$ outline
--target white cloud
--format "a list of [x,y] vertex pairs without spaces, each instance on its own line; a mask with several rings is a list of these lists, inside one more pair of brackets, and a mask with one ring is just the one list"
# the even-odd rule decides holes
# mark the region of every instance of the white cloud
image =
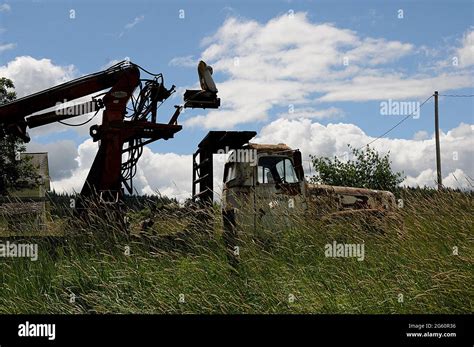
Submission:
[[27,152],[48,152],[48,157],[49,171],[51,179],[54,181],[69,177],[73,174],[74,170],[78,168],[78,163],[75,159],[78,154],[78,149],[74,141],[70,140],[63,140],[53,143],[43,144],[35,142],[31,142],[26,145]]
[[125,29],[130,29],[132,28],[144,20],[145,16],[144,15],[140,15],[140,16],[135,17],[133,21],[125,25]]
[[0,44],[0,54],[8,50],[11,50],[15,48],[16,46],[16,44],[14,43],[9,43],[7,44]]
[[[173,153],[155,153],[147,147],[145,147],[142,156],[139,160],[137,174],[134,180],[134,186],[140,194],[161,194],[183,200],[191,196],[192,161],[192,155],[180,155]],[[64,177],[52,182],[52,188],[59,192],[80,192],[84,183],[90,168],[97,152],[98,145],[89,138],[79,146],[74,159],[77,164],[68,177]]]
[[467,175],[464,171],[460,169],[457,169],[453,172],[452,172],[447,176],[443,178],[443,184],[446,188],[447,187],[457,188],[465,190],[469,189],[472,190],[473,188],[473,183],[474,183],[472,175]]
[[[325,126],[307,119],[288,119],[280,118],[265,126],[253,142],[264,143],[286,143],[291,147],[301,149],[305,161],[305,170],[309,175],[309,154],[320,156],[343,156],[348,150],[347,143],[358,148],[374,139],[358,127],[352,124],[337,123]],[[139,194],[161,194],[183,200],[191,196],[192,156],[172,153],[155,153],[149,148],[145,146],[143,154],[138,163],[138,168],[134,183]],[[403,171],[407,177],[402,184],[410,186],[435,186],[436,179],[434,139],[432,135],[426,139],[415,140],[382,138],[374,143],[373,147],[383,155],[389,151],[393,169],[397,171]],[[441,135],[442,168],[445,186],[456,188],[471,188],[467,177],[474,177],[474,125],[462,124]],[[76,151],[59,143],[50,144],[45,146],[37,145],[33,148],[50,151],[50,161],[54,175],[70,173],[52,182],[52,187],[57,191],[80,192],[99,146],[90,139],[81,144]],[[222,187],[222,178],[225,155],[214,155],[214,183],[215,197],[219,198]],[[62,163],[62,158],[69,159],[68,163]],[[70,162],[75,154],[75,165]],[[63,148],[67,149],[62,152],[57,151]],[[60,158],[53,159],[56,155]]]
[[131,29],[134,27],[138,24],[142,22],[145,18],[145,16],[143,15],[141,15],[134,18],[133,21],[130,22],[125,25],[124,28],[125,31],[122,31],[119,35],[119,38],[124,37],[122,36],[126,33],[124,32]]
[[[149,147],[144,147],[143,154],[138,163],[138,169],[134,181],[134,187],[139,194],[160,194],[175,198],[181,201],[191,197],[192,191],[192,155],[183,155],[172,153],[154,153]],[[47,145],[33,144],[28,147],[28,151],[48,151],[52,181],[52,188],[59,192],[66,192],[71,193],[80,192],[87,176],[98,149],[98,145],[88,138],[77,149],[71,150],[70,145],[62,141],[51,143]],[[215,198],[220,199],[223,171],[226,155],[214,155],[214,184]],[[58,176],[67,171],[68,175]],[[61,153],[61,148],[65,149]]]
[[[0,76],[8,78],[13,81],[17,93],[17,97],[23,97],[68,81],[78,76],[74,65],[63,66],[57,65],[49,59],[38,59],[28,56],[20,56],[4,65],[0,65]],[[71,128],[59,123],[55,123],[40,127],[27,130],[33,139],[39,136],[43,136],[51,133],[60,132],[72,129],[81,136],[88,135],[90,126],[94,124],[101,124],[102,112],[100,110],[96,117],[90,122],[83,126]],[[65,122],[75,124],[79,124],[84,122],[94,115],[92,113],[87,115],[81,116]],[[99,92],[86,97],[79,98],[74,101],[75,105],[91,100],[92,95],[100,93]],[[53,110],[57,107],[54,107],[39,111],[41,113]],[[73,104],[69,102],[62,105],[63,108]]]
[[221,109],[209,112],[205,115],[201,115],[191,118],[183,123],[187,126],[203,126],[209,129],[211,128],[228,129],[239,123],[247,123],[257,121],[265,121],[268,117],[268,113],[273,105],[280,105],[287,108],[290,103],[296,105],[302,103],[304,100],[301,93],[294,93],[298,88],[298,83],[289,81],[276,81],[272,82],[271,88],[267,88],[264,82],[238,79],[234,79],[218,85],[219,91],[219,95],[222,101],[222,105]]
[[[134,184],[140,194],[155,194],[159,193],[183,201],[192,196],[192,155],[181,155],[173,153],[155,153],[145,146],[143,155],[138,164],[138,168],[136,177]],[[220,200],[224,167],[227,155],[215,154],[213,159],[214,191],[214,200]]]
[[470,31],[466,32],[464,36],[462,41],[462,45],[457,51],[457,55],[459,58],[459,62],[462,67],[466,67],[474,64],[474,30],[471,29]]
[[348,59],[348,65],[355,62],[364,65],[372,65],[372,66],[389,63],[398,59],[412,52],[415,47],[411,44],[404,43],[397,41],[387,41],[383,39],[366,38],[352,43],[356,47],[348,51],[345,55]]
[[93,142],[92,139],[88,139],[77,148],[77,154],[74,160],[76,161],[77,165],[71,172],[71,175],[57,180],[52,180],[51,185],[51,189],[57,192],[67,192],[69,193],[80,192],[85,181],[98,149],[98,144]]
[[409,73],[394,65],[402,57],[419,54],[426,60],[424,53],[415,49],[414,44],[381,38],[365,37],[354,31],[336,27],[332,24],[311,22],[305,13],[295,13],[293,17],[282,15],[265,23],[232,17],[228,18],[216,32],[202,41],[203,48],[202,59],[213,65],[222,103],[220,111],[213,110],[187,120],[186,125],[208,128],[230,128],[238,124],[264,121],[268,119],[273,109],[277,107],[287,108],[291,104],[303,108],[319,108],[322,102],[363,101],[393,99],[424,99],[441,85],[444,91],[473,86],[471,74],[464,69],[449,70],[433,75],[422,73]]
[[[344,156],[348,151],[347,143],[358,149],[375,138],[364,133],[362,129],[352,124],[329,124],[325,126],[307,119],[292,120],[286,119],[279,119],[263,127],[256,141],[262,143],[278,143],[283,141],[293,148],[298,148],[302,151],[304,158],[308,159],[310,154],[318,156]],[[432,176],[436,166],[434,137],[432,135],[427,139],[399,139],[382,138],[371,145],[382,154],[390,152],[393,168],[397,171],[404,171],[407,178],[403,183],[407,185],[426,185],[433,186],[437,175]],[[441,159],[443,176],[447,178],[444,184],[457,188],[459,184],[452,179],[452,173],[456,176],[458,180],[466,183],[465,176],[474,177],[474,126],[462,123],[459,126],[445,133],[441,132],[440,136],[441,150]],[[304,168],[308,169],[308,162]]]
[[388,74],[377,76],[356,76],[351,81],[336,82],[325,87],[326,93],[318,101],[330,102],[341,101],[359,101],[378,100],[397,99],[412,100],[417,98],[421,101],[430,95],[436,90],[438,86],[443,86],[443,91],[452,90],[472,86],[472,78],[469,74],[462,72],[446,74],[446,73],[433,77],[423,76],[414,76],[411,78],[404,78],[399,74]]
[[55,65],[50,59],[36,59],[30,56],[20,56],[9,62],[5,65],[0,65],[0,76],[6,77],[10,79],[14,82],[17,96],[20,97],[60,84],[72,79],[76,73],[74,65],[62,66]]
[[173,153],[155,153],[145,146],[143,154],[139,161],[136,179],[134,183],[140,194],[153,194],[158,193],[179,199],[185,199],[191,196],[192,166],[192,155],[180,155]]
[[193,55],[187,55],[189,56],[175,57],[170,60],[169,64],[170,66],[189,67],[197,67],[198,61],[199,60],[195,59]]
[[0,13],[3,12],[7,12],[11,11],[11,6],[9,4],[5,3],[1,4],[0,5]]
[[101,70],[104,70],[119,63],[119,62],[126,61],[130,62],[130,57],[127,56],[122,59],[113,59],[111,60],[101,67]]
[[340,109],[335,107],[331,107],[327,109],[316,109],[311,107],[295,108],[291,105],[290,105],[287,112],[278,114],[278,117],[290,119],[307,118],[317,119],[321,119],[332,118],[332,119],[344,117],[345,113],[344,111]]
[[422,130],[417,132],[416,132],[413,137],[414,140],[425,140],[429,138],[429,135],[427,131]]
[[[457,169],[445,176],[443,176],[442,183],[443,181],[443,186],[455,189],[469,190],[473,190],[473,185],[472,176],[470,176],[460,169]],[[436,170],[431,169],[427,169],[422,171],[419,175],[415,177],[409,176],[402,182],[402,185],[410,186],[431,187],[435,187],[437,184],[437,174]]]

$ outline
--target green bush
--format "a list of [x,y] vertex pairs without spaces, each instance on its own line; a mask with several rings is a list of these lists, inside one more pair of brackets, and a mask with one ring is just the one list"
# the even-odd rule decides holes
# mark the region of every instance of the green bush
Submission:
[[367,146],[364,150],[360,149],[356,149],[348,145],[354,159],[343,161],[336,157],[333,159],[326,157],[319,157],[311,156],[311,158],[316,174],[310,179],[312,183],[317,183],[337,186],[360,187],[373,189],[395,191],[404,178],[403,173],[392,171],[390,158],[388,153],[384,156],[379,155],[377,151]]

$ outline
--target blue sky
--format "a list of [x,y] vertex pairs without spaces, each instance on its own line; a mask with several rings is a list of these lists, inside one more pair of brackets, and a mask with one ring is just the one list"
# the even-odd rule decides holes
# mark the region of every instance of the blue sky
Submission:
[[[413,93],[393,93],[393,100],[422,101],[436,89],[445,94],[473,94],[472,65],[452,66],[452,60],[463,46],[469,53],[469,42],[466,38],[473,29],[473,3],[469,1],[337,1],[47,1],[5,1],[0,16],[0,47],[11,47],[0,51],[0,64],[11,78],[17,76],[17,84],[23,80],[7,65],[19,57],[29,56],[36,60],[49,59],[54,66],[63,67],[74,66],[64,78],[71,78],[98,71],[112,61],[127,58],[151,71],[163,73],[168,86],[191,87],[197,82],[196,67],[187,61],[198,61],[200,57],[211,57],[210,64],[215,64],[215,78],[218,88],[222,85],[230,98],[221,97],[223,106],[230,105],[229,112],[246,112],[238,109],[239,103],[233,103],[231,87],[239,75],[224,67],[228,57],[223,53],[214,56],[206,50],[215,42],[223,47],[230,47],[241,54],[247,54],[234,44],[227,46],[226,40],[238,39],[231,35],[214,36],[231,19],[237,20],[234,29],[249,23],[257,23],[264,37],[271,29],[269,22],[293,13],[307,27],[317,28],[322,25],[330,25],[341,37],[347,29],[359,40],[362,52],[356,65],[359,70],[349,77],[350,82],[367,75],[390,76],[397,83],[385,85],[382,97],[335,97],[326,101],[318,99],[334,89],[360,89],[361,83],[332,86],[331,82],[325,82],[324,90],[315,90],[302,100],[290,100],[302,93],[298,86],[292,95],[284,92],[289,101],[267,99],[267,105],[261,109],[265,117],[220,124],[218,118],[214,128],[261,130],[284,115],[291,103],[298,110],[321,111],[323,115],[328,109],[336,108],[335,116],[305,117],[323,126],[336,123],[353,124],[362,130],[368,139],[378,136],[401,119],[404,115],[380,116],[380,102],[391,97],[390,90],[402,89],[406,80],[417,81],[433,78],[432,88],[421,91],[410,83]],[[180,117],[185,129],[172,140],[154,143],[149,148],[155,153],[173,153],[184,155],[192,152],[201,138],[214,126],[204,126],[205,120],[185,122],[196,116],[206,116],[206,112],[199,110],[189,110]],[[474,98],[440,98],[440,126],[444,133],[463,124],[474,125]],[[410,119],[387,136],[393,139],[413,139],[416,134],[426,131],[428,138],[433,131],[433,103],[431,99],[422,109],[420,119]],[[63,140],[74,141],[77,146],[87,140],[87,133],[68,130],[43,134],[31,132],[36,143],[47,144]],[[182,102],[179,95],[161,108],[160,119],[166,122],[173,110],[173,105]],[[274,88],[271,82],[262,84],[254,95],[256,109],[260,92],[267,94]],[[381,52],[371,53],[371,39],[384,41],[376,45]],[[405,51],[399,54],[389,42],[398,42]],[[386,55],[386,61],[378,63],[374,60],[379,55]],[[181,57],[184,63],[173,64],[173,58]],[[331,66],[331,74],[345,68]],[[70,10],[75,10],[75,19],[70,19]],[[302,60],[301,64],[311,65],[311,60]],[[179,18],[180,10],[184,10],[185,18]],[[399,18],[399,10],[403,10],[403,18]],[[316,75],[314,81],[325,77]],[[276,30],[280,36],[286,33]],[[401,76],[398,82],[394,76]],[[292,81],[291,76],[284,81]],[[302,78],[301,83],[309,82]],[[308,151],[317,151],[317,147]]]

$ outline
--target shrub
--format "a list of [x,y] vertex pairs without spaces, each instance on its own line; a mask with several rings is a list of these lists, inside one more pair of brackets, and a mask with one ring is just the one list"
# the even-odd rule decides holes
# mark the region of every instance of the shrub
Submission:
[[310,179],[312,183],[318,183],[338,186],[361,187],[373,189],[395,191],[404,178],[403,173],[392,171],[390,158],[388,153],[384,156],[379,155],[377,151],[367,146],[364,150],[360,149],[356,149],[348,145],[354,159],[343,161],[336,157],[333,159],[326,157],[319,157],[311,156],[311,158],[316,174]]

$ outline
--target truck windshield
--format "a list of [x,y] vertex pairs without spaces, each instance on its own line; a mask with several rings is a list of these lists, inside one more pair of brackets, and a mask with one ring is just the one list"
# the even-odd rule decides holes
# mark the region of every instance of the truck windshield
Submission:
[[258,172],[258,183],[297,183],[298,181],[291,159],[280,157],[269,157],[262,157],[259,159]]

